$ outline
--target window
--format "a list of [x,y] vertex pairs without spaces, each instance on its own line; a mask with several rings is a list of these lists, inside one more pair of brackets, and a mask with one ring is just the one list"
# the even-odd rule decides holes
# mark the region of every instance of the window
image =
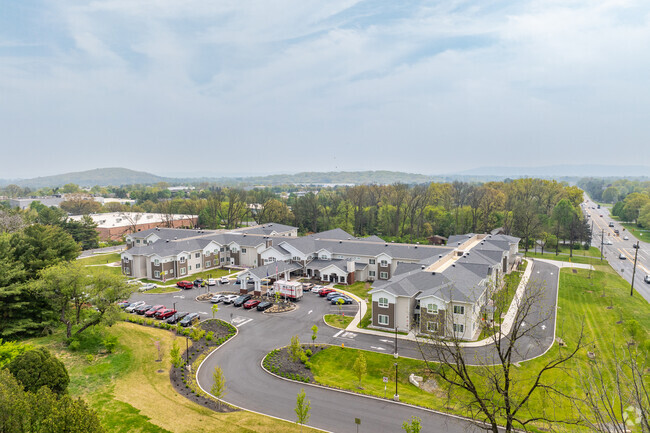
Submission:
[[123,259],[124,263],[128,263],[129,262],[129,258],[128,257],[124,257]]
[[206,261],[205,263],[205,267],[210,267],[211,265],[211,261]]
[[195,253],[195,258],[200,258],[201,257],[201,253]]
[[464,314],[465,312],[465,307],[463,306],[454,306],[453,310],[454,314]]
[[388,266],[388,262],[385,260],[381,260],[380,265],[380,266],[384,267]]
[[182,256],[180,258],[180,263],[185,263],[185,258],[186,257]]
[[299,261],[301,260],[300,257],[296,256],[293,256],[292,259],[294,261]]
[[174,269],[173,268],[171,269],[167,272],[171,275],[175,274],[174,273]]
[[346,282],[346,278],[344,276],[340,276],[339,278],[339,282],[344,283]]
[[386,272],[380,272],[380,277],[378,278],[383,279],[388,279],[388,273]]
[[388,298],[382,297],[378,299],[378,306],[383,308],[387,308],[388,306]]
[[329,280],[329,276],[326,274],[322,276],[323,280],[323,281],[327,281]]
[[225,247],[221,247],[220,250],[221,252],[225,252]]
[[136,243],[139,244],[140,242],[139,238],[138,240],[137,238]]
[[378,324],[381,325],[388,326],[389,324],[389,316],[387,315],[380,315],[382,314],[378,315]]
[[436,304],[428,304],[427,306],[427,310],[429,314],[438,314],[438,308]]
[[154,261],[154,265],[157,266],[161,265],[160,264],[160,263],[159,259],[155,259]]
[[376,264],[376,259],[369,259],[369,264],[373,265]]
[[186,268],[180,268],[180,273],[181,275],[185,275],[187,271]]
[[375,277],[376,275],[376,271],[369,271],[368,273],[369,277]]
[[201,264],[199,263],[197,263],[195,268],[198,269],[202,268],[201,267]]
[[428,322],[427,323],[427,331],[432,332],[437,332],[438,330],[438,324],[439,323],[430,321]]
[[328,259],[327,256],[323,255],[321,256],[320,257],[321,260],[326,260]]
[[464,331],[464,325],[462,324],[453,324],[453,328],[454,332],[463,333]]
[[246,248],[242,248],[241,251],[242,254],[246,254],[247,251]]
[[160,272],[158,271],[154,271],[154,277],[156,278],[160,278]]
[[188,265],[188,270],[191,271],[192,270],[192,266],[190,265]]
[[130,274],[130,269],[129,267],[125,267],[124,270],[125,274]]

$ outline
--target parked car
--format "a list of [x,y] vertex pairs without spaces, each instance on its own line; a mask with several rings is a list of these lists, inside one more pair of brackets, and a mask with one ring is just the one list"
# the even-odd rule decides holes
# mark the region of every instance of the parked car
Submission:
[[186,327],[194,325],[194,324],[199,322],[200,318],[199,314],[197,313],[191,313],[187,315],[179,322],[181,326]]
[[172,309],[164,309],[160,310],[154,314],[154,317],[158,319],[166,319],[170,317],[176,313],[176,310]]
[[622,253],[620,253],[619,258],[621,260],[625,260],[628,258]]
[[210,286],[216,285],[217,284],[217,280],[213,278],[209,278],[207,281],[207,285]]
[[131,305],[129,301],[120,301],[122,302],[118,302],[117,304],[119,307],[124,309]]
[[157,305],[153,307],[145,312],[144,315],[147,317],[153,317],[155,313],[166,308],[165,307],[164,305]]
[[332,298],[331,302],[333,305],[337,305],[339,302],[339,300],[343,300],[343,304],[351,304],[353,300],[350,298],[344,295],[343,296],[339,296]]
[[234,302],[235,300],[239,298],[239,295],[226,295],[223,300],[222,302],[225,304],[230,304]]
[[319,296],[324,297],[328,295],[333,292],[335,292],[335,290],[330,288],[325,288],[319,292]]
[[258,306],[261,302],[262,301],[251,299],[250,299],[243,304],[243,308],[247,309],[251,309]]
[[244,294],[246,295],[241,295],[236,299],[233,302],[233,306],[238,307],[242,306],[244,303],[252,298],[252,296],[248,294]]
[[220,279],[220,283],[223,284],[229,284],[230,281],[228,277],[226,276],[222,276]]
[[166,323],[172,324],[176,324],[177,323],[190,313],[187,312],[178,312],[169,317],[166,321]]
[[146,283],[148,284],[143,284],[138,290],[142,292],[145,291],[147,291],[153,289],[157,287],[157,285],[153,283]]
[[192,289],[194,286],[192,282],[188,281],[180,281],[176,284],[179,288],[184,289]]
[[303,283],[303,291],[311,291],[311,290],[314,286],[314,284],[312,283]]
[[331,301],[333,298],[343,296],[340,292],[334,291],[332,291],[326,295],[326,299],[329,301]]
[[[645,275],[644,279],[644,283],[645,282],[649,284],[650,284],[650,275]],[[259,305],[258,308],[259,310]]]
[[135,309],[146,304],[144,301],[137,301],[133,303],[132,303],[128,306],[125,309],[125,311],[130,313],[134,312]]
[[198,278],[193,281],[193,285],[197,287],[205,287],[206,283],[205,282],[202,278]]
[[147,311],[153,307],[154,306],[147,304],[143,304],[145,305],[140,305],[140,306],[134,309],[134,312],[140,315],[144,315],[146,311]]
[[271,302],[266,301],[259,303],[256,307],[258,311],[263,311],[273,306],[273,303]]
[[212,303],[218,303],[224,300],[225,299],[225,295],[217,294],[210,299],[211,304]]

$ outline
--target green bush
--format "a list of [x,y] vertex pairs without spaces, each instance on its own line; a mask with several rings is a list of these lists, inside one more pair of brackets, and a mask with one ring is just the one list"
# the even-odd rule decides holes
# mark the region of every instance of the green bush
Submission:
[[313,365],[311,362],[305,362],[305,366],[306,368],[311,370],[311,369]]
[[76,340],[74,340],[70,342],[69,346],[68,346],[71,351],[75,351],[79,350],[80,346],[80,342]]
[[109,335],[103,339],[102,343],[106,349],[109,353],[113,353],[118,343],[118,337],[114,335]]
[[212,341],[213,339],[214,333],[211,331],[207,333],[205,338],[207,342],[208,341]]
[[307,357],[311,357],[312,356],[312,352],[311,349],[307,349],[305,352],[305,353]]
[[91,354],[87,354],[86,356],[86,360],[88,363],[92,363],[94,360],[94,356]]
[[299,358],[302,363],[304,364],[309,361],[307,360],[309,359],[308,357],[305,353],[301,353]]

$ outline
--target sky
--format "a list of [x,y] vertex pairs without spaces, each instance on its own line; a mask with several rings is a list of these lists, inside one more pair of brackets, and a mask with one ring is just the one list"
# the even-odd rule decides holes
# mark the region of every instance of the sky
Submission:
[[106,167],[123,167],[160,174],[255,174],[347,170],[393,170],[431,174],[457,172],[483,166],[542,166],[560,163],[581,164],[650,165],[650,3],[646,0],[475,0],[417,1],[293,0],[257,1],[235,0],[0,0],[0,178],[24,178]]

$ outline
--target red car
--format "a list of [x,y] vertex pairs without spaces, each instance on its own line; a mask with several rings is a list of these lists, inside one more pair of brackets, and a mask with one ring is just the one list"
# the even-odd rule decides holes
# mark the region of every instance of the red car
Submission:
[[180,281],[176,284],[179,288],[186,289],[191,289],[195,286],[194,285],[192,282],[188,281]]
[[247,301],[243,304],[243,306],[245,309],[249,309],[257,307],[258,303],[259,305],[261,301],[252,299]]
[[154,315],[155,318],[160,319],[165,319],[170,317],[177,312],[176,310],[172,309],[164,309],[157,311]]
[[327,288],[325,289],[324,289],[319,292],[319,296],[324,297],[331,293],[336,291],[336,290],[328,288]]
[[146,311],[144,315],[147,317],[153,317],[155,313],[166,308],[165,307],[164,305],[157,305]]

